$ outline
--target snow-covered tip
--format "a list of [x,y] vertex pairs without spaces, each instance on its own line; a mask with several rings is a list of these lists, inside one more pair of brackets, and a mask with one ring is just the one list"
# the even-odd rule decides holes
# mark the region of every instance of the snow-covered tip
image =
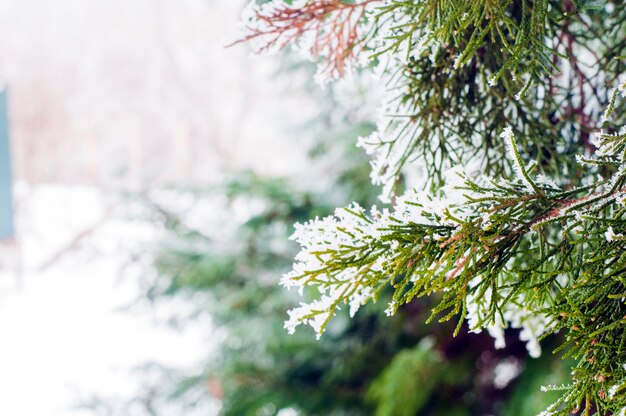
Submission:
[[[529,77],[522,88],[518,92],[514,97],[516,101],[521,101],[530,87],[532,83],[532,77]],[[511,73],[513,80],[515,80],[515,74]]]
[[619,233],[615,233],[612,227],[610,225],[607,230],[604,234],[605,238],[609,242],[620,240],[624,240],[625,236],[623,234]]
[[372,298],[374,294],[372,288],[367,285],[360,290],[356,290],[354,294],[350,296],[349,301],[349,313],[351,318],[355,316],[356,312]]
[[626,97],[626,81],[625,81],[618,86],[618,90],[619,90],[622,96],[622,97]]
[[622,386],[618,384],[611,386],[608,390],[608,396],[611,401],[615,396],[616,393],[620,390]]
[[398,306],[396,302],[394,301],[393,301],[389,303],[387,309],[386,307],[385,312],[386,316],[394,316],[397,311]]
[[514,134],[512,128],[509,126],[507,126],[500,135],[500,137],[506,140],[508,141],[506,142],[513,142],[514,138]]
[[612,107],[610,106],[608,106],[605,110],[601,117],[601,123],[603,124],[608,121],[609,118],[612,112]]
[[331,306],[334,300],[331,296],[322,296],[321,298],[308,304],[301,302],[299,307],[289,310],[288,313],[289,319],[284,323],[284,327],[288,332],[290,334],[294,334],[297,326],[301,324],[308,324],[315,330],[317,340],[321,337],[324,327],[334,310]]
[[515,171],[517,178],[521,180],[525,184],[528,191],[538,193],[536,194],[541,194],[541,190],[537,186],[531,179],[526,169],[523,164],[520,154],[515,141],[515,137],[511,127],[507,126],[499,136],[505,140],[509,153],[509,155],[513,162],[513,167]]

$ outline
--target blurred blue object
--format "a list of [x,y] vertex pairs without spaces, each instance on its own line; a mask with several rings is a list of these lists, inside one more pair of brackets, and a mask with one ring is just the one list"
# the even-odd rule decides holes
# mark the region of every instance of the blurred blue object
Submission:
[[11,156],[9,140],[9,129],[7,97],[7,90],[3,88],[0,92],[0,240],[9,239],[14,238],[13,205],[12,190],[11,167]]

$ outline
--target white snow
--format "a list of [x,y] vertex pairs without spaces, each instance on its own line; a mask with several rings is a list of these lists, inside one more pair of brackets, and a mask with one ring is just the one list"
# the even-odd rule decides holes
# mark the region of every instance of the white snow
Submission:
[[[157,312],[147,308],[128,307],[140,296],[137,274],[147,272],[142,267],[134,266],[122,273],[122,267],[127,264],[131,253],[149,245],[159,233],[154,226],[122,218],[119,204],[114,214],[106,208],[107,196],[93,188],[43,185],[21,193],[19,200],[21,214],[18,220],[21,265],[15,262],[1,274],[4,289],[0,307],[0,389],[3,393],[0,402],[0,414],[20,416],[94,414],[72,407],[95,394],[105,397],[128,398],[141,389],[143,382],[134,369],[143,363],[152,362],[183,368],[194,368],[206,357],[212,333],[210,322],[201,320],[181,331],[164,325]],[[4,245],[3,250],[4,257],[18,251],[17,247]],[[82,233],[78,230],[92,230],[72,244],[73,238]],[[64,251],[68,243],[73,246],[72,251]]]
[[[17,243],[0,243],[0,416],[72,416],[93,413],[71,407],[98,394],[113,401],[131,398],[145,387],[135,367],[149,361],[181,368],[198,369],[216,341],[209,320],[200,320],[180,333],[161,324],[169,314],[186,307],[176,303],[154,310],[139,307],[125,308],[140,296],[140,277],[151,270],[140,264],[127,265],[133,252],[149,249],[160,234],[154,225],[130,219],[135,208],[119,198],[120,191],[152,191],[166,184],[205,184],[219,179],[227,170],[252,169],[264,175],[286,175],[307,168],[302,143],[284,134],[287,121],[297,123],[310,118],[313,106],[304,93],[290,91],[294,79],[273,80],[278,66],[271,60],[250,61],[246,45],[224,50],[227,40],[236,34],[241,3],[231,0],[108,0],[7,0],[0,2],[0,79],[8,84],[17,214]],[[200,216],[188,219],[205,232],[216,232]],[[215,407],[208,404],[184,415],[215,413]],[[146,414],[134,407],[128,416]]]
[[22,415],[70,415],[88,413],[71,410],[73,406],[95,394],[105,397],[132,397],[132,392],[140,390],[142,382],[135,374],[134,368],[144,362],[154,361],[176,366],[188,367],[199,360],[203,351],[202,331],[181,334],[156,325],[149,315],[120,313],[115,311],[121,293],[130,290],[117,287],[112,281],[115,276],[112,268],[95,264],[101,269],[96,273],[84,273],[51,272],[30,277],[32,285],[27,291],[11,296],[1,309],[0,330],[4,339],[0,361],[0,390],[11,393],[2,397],[1,414]]

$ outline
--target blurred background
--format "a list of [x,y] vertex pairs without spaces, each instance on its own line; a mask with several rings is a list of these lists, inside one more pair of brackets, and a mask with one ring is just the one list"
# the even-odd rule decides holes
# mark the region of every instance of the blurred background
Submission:
[[355,200],[366,206],[375,203],[378,190],[369,186],[369,161],[353,146],[357,137],[371,132],[379,91],[375,81],[363,74],[322,90],[311,82],[314,68],[289,52],[277,57],[253,57],[247,45],[223,48],[237,38],[242,0],[0,0],[0,77],[4,87],[0,100],[0,415],[363,415],[523,415],[542,410],[555,396],[538,391],[541,384],[559,384],[567,369],[562,362],[549,359],[529,360],[515,333],[507,334],[508,348],[495,351],[490,337],[470,333],[451,339],[451,325],[425,325],[429,302],[409,305],[392,319],[384,317],[385,300],[363,309],[354,320],[339,315],[320,342],[304,329],[289,337],[281,326],[287,311],[298,297],[277,286],[281,274],[289,270],[296,248],[288,239],[294,222],[331,213],[334,208]]
[[[137,278],[150,272],[138,259],[156,245],[163,227],[151,218],[140,195],[172,187],[214,184],[229,171],[252,169],[265,175],[287,175],[302,167],[304,153],[284,132],[284,119],[301,119],[308,102],[302,93],[282,93],[289,85],[272,79],[277,66],[269,60],[250,60],[247,48],[224,49],[224,45],[237,36],[241,2],[229,0],[142,1],[2,0],[0,4],[0,76],[8,98],[8,139],[0,142],[6,155],[0,158],[3,171],[11,167],[14,215],[3,204],[2,223],[13,222],[14,228],[1,241],[0,311],[0,414],[25,415],[83,414],[71,408],[95,394],[130,397],[142,384],[132,378],[136,366],[150,360],[177,366],[194,366],[204,357],[213,335],[209,319],[199,321],[184,333],[159,324],[161,309],[138,309],[142,293]],[[216,223],[216,204],[199,214],[197,222]],[[170,195],[164,198],[173,203],[179,196]],[[2,189],[8,189],[6,173]]]

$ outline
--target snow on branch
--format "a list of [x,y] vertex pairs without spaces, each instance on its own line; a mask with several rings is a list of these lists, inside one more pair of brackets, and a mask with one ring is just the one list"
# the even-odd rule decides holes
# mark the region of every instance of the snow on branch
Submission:
[[[457,171],[460,182],[446,189],[446,197],[434,197],[424,192],[410,192],[398,198],[393,210],[372,208],[369,212],[356,204],[337,210],[335,215],[297,225],[293,237],[302,247],[292,271],[282,278],[285,287],[316,288],[321,297],[290,311],[286,327],[292,333],[299,324],[310,324],[319,337],[330,320],[342,304],[349,304],[351,317],[365,303],[377,300],[384,287],[392,287],[394,294],[386,314],[393,315],[400,306],[416,298],[438,292],[442,297],[441,304],[433,310],[433,315],[444,313],[444,319],[460,316],[475,333],[485,329],[494,337],[498,348],[504,347],[504,328],[521,328],[520,336],[527,344],[529,354],[534,357],[540,354],[539,338],[554,331],[555,319],[545,312],[554,306],[554,301],[570,283],[569,271],[560,269],[564,260],[560,255],[575,246],[584,253],[589,252],[589,244],[603,246],[624,240],[621,219],[626,191],[626,168],[620,168],[612,175],[589,186],[563,190],[548,180],[534,180],[523,164],[511,130],[504,131],[519,171],[515,180],[471,179]],[[626,137],[603,134],[596,140],[603,151],[599,158],[611,158],[621,166],[625,166],[624,153]],[[538,243],[546,235],[560,236],[550,244],[561,249],[548,249]],[[605,149],[608,142],[613,144],[610,151]],[[587,238],[577,238],[585,230]],[[612,224],[621,226],[617,232]]]

